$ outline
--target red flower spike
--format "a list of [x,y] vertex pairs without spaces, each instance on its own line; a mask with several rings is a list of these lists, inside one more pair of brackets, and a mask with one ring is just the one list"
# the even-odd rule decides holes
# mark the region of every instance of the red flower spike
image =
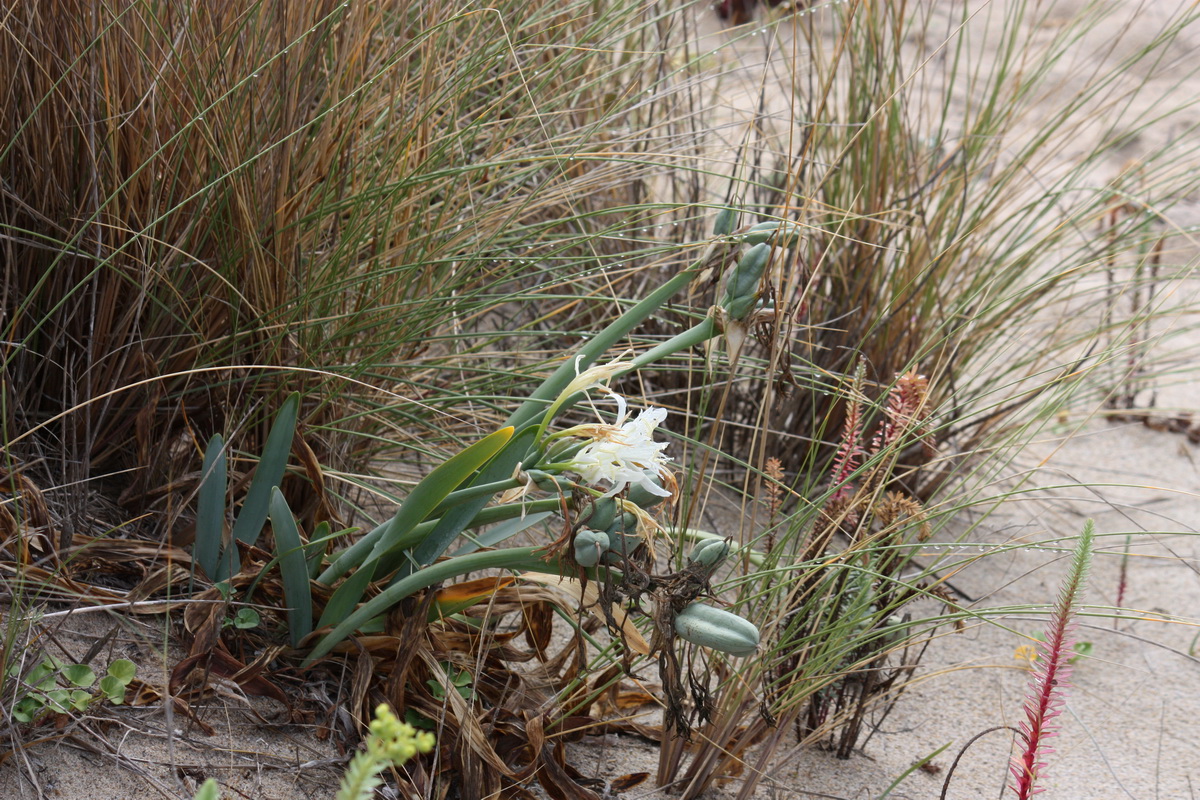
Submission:
[[1053,721],[1061,712],[1065,701],[1063,693],[1067,687],[1071,671],[1069,660],[1072,654],[1074,619],[1078,609],[1091,558],[1094,535],[1094,522],[1087,520],[1074,554],[1070,570],[1061,588],[1041,645],[1024,707],[1025,719],[1019,726],[1024,745],[1021,753],[1014,758],[1010,769],[1013,779],[1012,788],[1020,800],[1026,800],[1045,789],[1036,785],[1046,770],[1045,757],[1054,752],[1045,742],[1058,734],[1058,727]]

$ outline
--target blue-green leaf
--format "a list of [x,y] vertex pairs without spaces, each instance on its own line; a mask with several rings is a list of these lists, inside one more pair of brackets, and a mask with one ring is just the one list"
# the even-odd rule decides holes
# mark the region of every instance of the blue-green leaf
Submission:
[[312,629],[312,605],[308,566],[303,548],[303,543],[293,515],[282,493],[276,487],[271,490],[270,517],[275,539],[277,558],[279,562],[285,601],[288,607],[287,615],[291,647],[298,647],[300,642]]
[[336,645],[373,617],[386,611],[413,593],[445,580],[474,571],[491,568],[503,568],[518,570],[559,571],[558,560],[544,560],[545,550],[539,546],[476,553],[440,562],[420,570],[393,584],[352,612],[345,615],[329,634],[324,636],[304,662],[305,667],[332,650]]
[[233,528],[233,540],[250,544],[255,543],[267,519],[272,488],[281,484],[290,454],[297,421],[300,398],[299,393],[293,393],[282,406],[269,433],[244,502]]
[[[418,544],[412,548],[411,556],[394,551],[380,560],[384,573],[399,569],[397,580],[405,577],[416,569],[431,564],[446,551],[455,538],[469,526],[490,499],[490,494],[472,498],[447,511],[431,532]],[[515,468],[525,458],[537,435],[536,427],[530,425],[511,438],[499,453],[472,480],[471,486],[487,485],[512,475]]]
[[433,470],[415,486],[385,529],[364,562],[334,593],[327,604],[320,620],[319,627],[344,619],[361,600],[366,588],[374,577],[381,557],[398,545],[403,537],[420,523],[455,489],[495,456],[512,438],[513,428],[505,427],[487,436],[453,456]]
[[225,523],[227,480],[227,471],[223,437],[216,433],[210,440],[206,449],[202,469],[198,500],[194,553],[196,561],[210,580],[218,581],[230,576],[218,576],[218,565]]

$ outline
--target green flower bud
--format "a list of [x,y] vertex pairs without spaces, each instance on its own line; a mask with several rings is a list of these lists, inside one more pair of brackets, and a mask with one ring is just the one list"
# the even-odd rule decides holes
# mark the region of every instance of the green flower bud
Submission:
[[732,233],[735,227],[737,215],[736,209],[729,207],[724,207],[718,213],[714,225],[713,231],[714,235],[721,236],[728,235]]
[[739,259],[727,278],[725,294],[722,303],[731,319],[741,321],[753,310],[758,301],[758,286],[764,271],[769,261],[772,249],[770,245],[764,243],[753,247]]
[[714,571],[726,558],[730,550],[729,540],[719,539],[706,539],[697,543],[689,555],[689,562],[703,567],[710,572]]
[[753,225],[742,237],[742,241],[752,246],[766,243],[770,243],[780,247],[791,247],[799,241],[801,232],[800,227],[791,222],[771,220]]

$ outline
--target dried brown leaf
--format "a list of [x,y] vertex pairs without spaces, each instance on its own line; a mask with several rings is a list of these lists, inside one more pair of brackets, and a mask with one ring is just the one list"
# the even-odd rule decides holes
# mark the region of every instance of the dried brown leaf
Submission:
[[[600,602],[598,585],[591,581],[585,586],[582,582],[574,578],[535,572],[526,572],[521,575],[522,579],[556,589],[569,597],[601,620],[605,620],[603,611],[598,607]],[[643,655],[649,655],[651,651],[649,645],[623,608],[617,602],[610,605],[612,617],[617,622],[627,646],[633,651]]]

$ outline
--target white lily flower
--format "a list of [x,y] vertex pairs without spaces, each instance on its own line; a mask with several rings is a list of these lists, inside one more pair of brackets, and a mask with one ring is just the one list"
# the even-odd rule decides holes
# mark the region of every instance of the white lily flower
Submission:
[[611,498],[633,483],[658,497],[671,497],[671,492],[655,484],[647,474],[647,470],[661,476],[667,474],[666,463],[671,460],[662,453],[668,443],[654,441],[653,436],[656,429],[666,418],[667,412],[664,408],[652,407],[643,410],[633,419],[625,421],[627,406],[624,398],[614,392],[609,393],[618,401],[619,411],[616,425],[600,424],[578,426],[569,432],[573,435],[586,435],[594,439],[572,459],[571,468],[578,473],[585,483],[595,485],[605,482],[611,486],[603,496]]

